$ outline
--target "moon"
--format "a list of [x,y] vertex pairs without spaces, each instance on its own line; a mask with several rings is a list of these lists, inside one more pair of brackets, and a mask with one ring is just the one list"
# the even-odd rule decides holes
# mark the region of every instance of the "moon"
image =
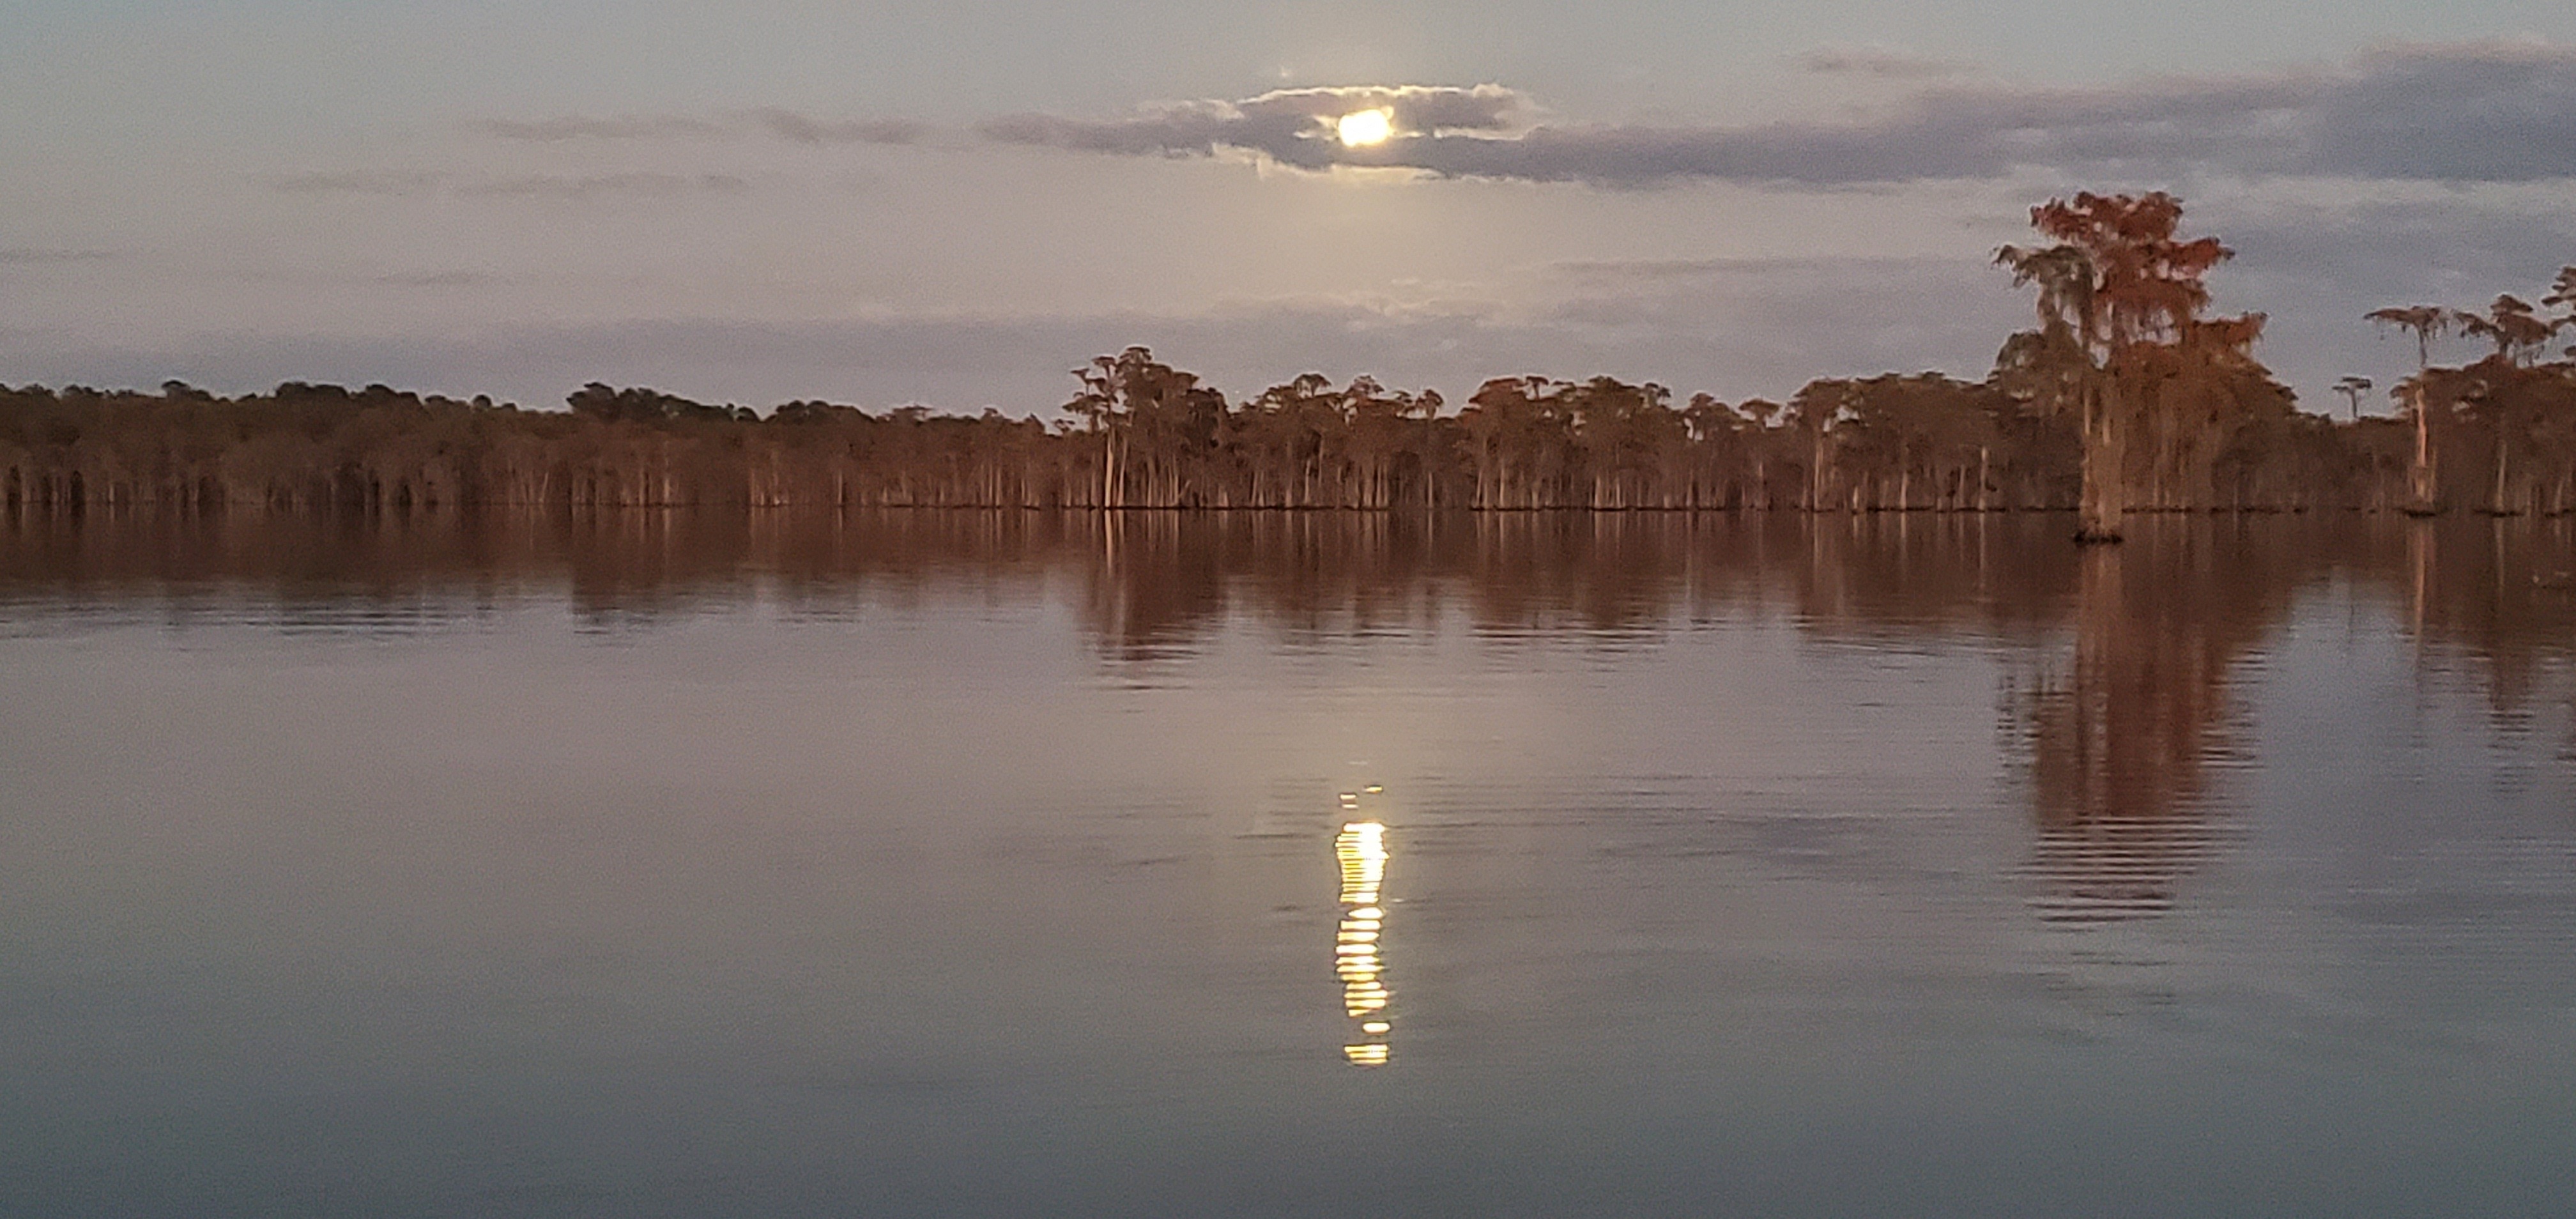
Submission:
[[1353,112],[1340,117],[1335,125],[1338,137],[1345,146],[1357,147],[1382,143],[1392,135],[1391,111],[1384,107]]

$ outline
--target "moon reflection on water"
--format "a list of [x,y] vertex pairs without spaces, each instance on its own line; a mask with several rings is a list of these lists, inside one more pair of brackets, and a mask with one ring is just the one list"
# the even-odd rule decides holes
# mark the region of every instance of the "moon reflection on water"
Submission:
[[[1345,1013],[1355,1026],[1342,1050],[1349,1063],[1364,1067],[1384,1066],[1391,1060],[1391,1011],[1383,944],[1386,916],[1383,883],[1389,851],[1385,824],[1373,819],[1356,819],[1345,822],[1334,843],[1339,866],[1341,917],[1336,931],[1335,968],[1342,983]],[[1340,798],[1344,816],[1359,814],[1360,793],[1344,793]]]

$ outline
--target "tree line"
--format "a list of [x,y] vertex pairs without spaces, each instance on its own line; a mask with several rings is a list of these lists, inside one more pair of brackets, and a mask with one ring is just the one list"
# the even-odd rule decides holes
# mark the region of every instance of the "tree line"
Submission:
[[[1982,381],[1929,373],[1815,379],[1784,400],[1726,401],[1608,377],[1490,379],[1454,408],[1438,394],[1308,374],[1237,400],[1139,346],[1089,361],[1057,421],[792,401],[765,413],[595,382],[569,395],[567,411],[298,382],[230,399],[173,381],[156,393],[0,386],[0,499],[12,508],[403,509],[475,505],[1335,509],[1977,511],[2079,509],[2085,538],[2118,538],[2127,512],[2339,508],[2553,514],[2576,506],[2576,358],[2548,359],[2550,342],[2576,319],[2576,267],[2563,271],[2537,307],[2506,295],[2482,312],[2407,305],[2369,315],[2418,339],[2418,371],[2393,389],[2395,417],[2358,415],[2366,380],[2345,378],[2352,418],[2306,412],[2255,356],[2262,316],[2210,317],[2206,276],[2232,256],[2215,238],[2182,236],[2180,201],[2154,194],[2073,196],[2032,210],[2043,245],[2003,247],[1996,260],[2037,304],[2033,328],[2009,336]],[[2455,334],[2486,341],[2492,352],[2458,368],[2433,364],[2434,341]]]

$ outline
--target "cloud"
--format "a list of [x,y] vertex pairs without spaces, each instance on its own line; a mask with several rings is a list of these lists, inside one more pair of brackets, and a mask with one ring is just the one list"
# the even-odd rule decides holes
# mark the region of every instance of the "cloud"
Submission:
[[118,256],[112,252],[85,249],[14,248],[0,247],[0,266],[34,266],[72,264],[109,260]]
[[[257,330],[200,331],[157,347],[0,338],[0,362],[25,378],[152,386],[171,376],[234,393],[292,379],[406,384],[461,396],[479,392],[545,406],[588,380],[650,385],[705,400],[766,404],[815,396],[879,407],[920,401],[943,409],[1051,413],[1076,387],[1071,371],[1090,357],[1140,343],[1239,397],[1313,370],[1339,380],[1362,374],[1461,400],[1486,378],[1505,375],[1612,376],[1729,396],[1785,395],[1811,376],[1939,367],[1980,376],[2001,336],[2027,309],[1982,261],[1784,259],[1760,263],[1758,272],[1631,289],[1616,282],[1540,282],[1532,299],[1507,306],[1465,291],[1455,299],[1301,299],[1243,302],[1190,313],[1114,310],[1027,314],[967,312],[817,320],[675,317],[376,335]],[[1925,311],[1924,299],[1969,303]]]
[[1751,266],[1758,266],[1770,260],[1748,259],[1689,259],[1685,260],[1582,260],[1559,262],[1548,268],[1553,274],[1574,282],[1655,282],[1700,279]]
[[272,188],[288,194],[320,196],[339,195],[393,198],[417,198],[443,194],[451,197],[588,199],[610,196],[665,198],[699,194],[740,194],[750,189],[747,181],[738,176],[714,173],[691,174],[639,171],[584,175],[529,175],[500,178],[455,179],[440,173],[366,170],[295,174],[268,180]]
[[442,175],[427,172],[358,170],[354,171],[320,171],[286,175],[270,179],[269,184],[279,192],[303,195],[350,195],[392,197],[416,197],[437,192],[442,182]]
[[628,116],[597,118],[566,116],[535,120],[492,119],[479,121],[471,125],[485,133],[507,139],[543,142],[688,138],[706,138],[725,134],[725,128],[704,120],[675,116]]
[[[1339,379],[1365,372],[1404,387],[1435,387],[1454,402],[1491,375],[1610,375],[1727,397],[1782,396],[1814,376],[1936,369],[1971,378],[1985,373],[2003,336],[2028,323],[2029,297],[1972,250],[1956,256],[1815,256],[1563,261],[1494,272],[1494,279],[1360,297],[1255,301],[1186,312],[1110,309],[1045,313],[974,311],[805,320],[704,315],[402,332],[325,334],[283,325],[195,328],[154,343],[103,330],[0,332],[0,363],[19,379],[155,386],[171,375],[231,392],[293,379],[397,383],[548,405],[587,380],[653,385],[697,398],[762,403],[819,396],[880,407],[916,401],[956,410],[1050,411],[1073,387],[1067,371],[1091,356],[1140,342],[1238,396],[1311,370]],[[2261,310],[2272,317],[2260,354],[2316,408],[2341,408],[2325,387],[2347,373],[2392,384],[2412,366],[2412,344],[2381,336],[2361,318],[2372,307],[2423,302],[2472,306],[2506,290],[2529,296],[2576,254],[2576,221],[2548,187],[2487,189],[2466,197],[2410,186],[2381,201],[2346,203],[2328,186],[2311,202],[2285,204],[2240,196],[2194,207],[2195,230],[2219,233],[2242,252],[2216,280],[2222,311]],[[468,272],[384,277],[406,309],[478,301],[501,277]]]
[[[1408,168],[1435,176],[1639,186],[1694,180],[1819,187],[1998,178],[2034,170],[2092,177],[2316,177],[2465,182],[2537,182],[2576,177],[2576,49],[2533,41],[2389,47],[2332,67],[2227,77],[2160,78],[2087,89],[2041,89],[1998,84],[1954,84],[1924,89],[1879,118],[1841,122],[1794,121],[1745,126],[1541,125],[1528,98],[1500,86],[1317,89],[1268,94],[1245,101],[1180,103],[1109,121],[1021,114],[993,120],[978,129],[992,141],[1096,153],[1191,156],[1236,149],[1307,170],[1342,165]],[[1383,144],[1348,148],[1332,137],[1327,117],[1376,104],[1392,108],[1397,134]],[[1835,70],[1867,70],[1868,60],[1839,52]]]
[[[2240,253],[2215,281],[2225,298],[2222,307],[2258,309],[2271,315],[2260,353],[2279,375],[2302,391],[2311,410],[2338,404],[2325,390],[2336,377],[2352,372],[2372,376],[2385,387],[2413,369],[2414,344],[2363,322],[2363,313],[2379,307],[2425,304],[2476,308],[2503,291],[2536,300],[2559,267],[2576,261],[2576,214],[2550,198],[2510,198],[2495,204],[2460,198],[2420,198],[2332,206],[2231,201],[2194,209],[2200,227],[2223,236]],[[2482,343],[2436,346],[2436,358],[2475,358]]]
[[2258,208],[2213,204],[2200,219],[2239,252],[2225,274],[2228,279],[2250,278],[2308,285],[2384,305],[2406,305],[2429,300],[2473,306],[2505,290],[2535,298],[2559,266],[2576,263],[2576,216],[2563,206],[2471,206],[2460,200],[2389,200],[2334,207],[2306,204]]
[[2535,181],[2576,175],[2576,49],[2532,43],[2502,43],[2468,47],[2392,49],[2368,58],[2317,116],[2308,154],[2317,162],[2353,176],[2479,181]]
[[771,135],[795,143],[812,145],[857,143],[900,146],[916,143],[928,133],[927,125],[904,119],[825,120],[782,109],[766,108],[751,112],[748,117]]
[[411,272],[391,273],[375,277],[373,282],[390,286],[428,288],[480,287],[532,283],[534,277],[459,270],[439,272]]
[[[1466,88],[1438,86],[1368,86],[1282,90],[1237,102],[1209,101],[1168,104],[1122,120],[1081,120],[1038,114],[1011,115],[981,123],[977,130],[987,138],[1004,143],[1113,154],[1211,155],[1222,147],[1256,151],[1287,164],[1316,170],[1345,159],[1348,152],[1333,135],[1332,120],[1355,111],[1385,109],[1398,136],[1384,148],[1473,131],[1489,143],[1526,125],[1534,110],[1517,91],[1490,84]],[[1365,163],[1403,163],[1383,158]]]
[[1798,57],[1797,63],[1802,70],[1812,74],[1858,76],[1888,79],[1914,79],[1960,75],[1975,71],[1972,66],[1955,61],[1939,59],[1901,50],[1874,45],[1855,47],[1825,47],[1812,50]]
[[546,197],[581,201],[600,196],[670,197],[700,193],[742,194],[749,186],[742,178],[724,174],[681,174],[639,171],[594,175],[534,175],[485,181],[457,187],[456,194],[491,197]]
[[[1381,294],[1258,301],[1176,313],[1133,308],[1027,313],[976,310],[850,318],[636,317],[587,323],[509,325],[484,306],[497,274],[386,275],[398,306],[379,333],[316,333],[325,323],[193,327],[154,341],[81,326],[0,335],[0,361],[12,378],[151,386],[172,375],[230,391],[295,379],[398,383],[547,404],[586,380],[649,384],[701,399],[769,403],[817,395],[879,407],[915,401],[970,411],[990,402],[1012,413],[1051,410],[1073,385],[1066,372],[1091,356],[1139,342],[1239,395],[1310,370],[1438,389],[1454,401],[1493,375],[1616,376],[1727,397],[1782,396],[1814,376],[1936,369],[1971,378],[1985,373],[2003,336],[2028,323],[2029,298],[1974,251],[1898,257],[1808,256],[1559,261],[1495,271],[1485,280],[1393,289]],[[2270,314],[2261,356],[2316,408],[2341,406],[2325,388],[2347,373],[2394,384],[2414,360],[2410,343],[2381,336],[2361,318],[2370,308],[2424,302],[2471,307],[2507,290],[2530,296],[2576,254],[2576,221],[2551,188],[2390,188],[2375,202],[2343,203],[2340,184],[2321,184],[2308,203],[2236,195],[2194,206],[2194,230],[2220,234],[2241,253],[2215,280],[2221,310]],[[448,306],[485,323],[404,333],[401,317]]]
[[[1756,276],[1811,277],[1827,273],[1846,278],[1855,275],[1882,275],[1899,269],[1957,266],[1955,259],[1853,255],[1793,256],[1684,259],[1569,260],[1546,265],[1544,272],[1552,281],[1587,291],[1598,290],[1636,292],[1677,284]],[[1986,267],[1981,261],[1972,267],[1982,274]]]
[[606,117],[563,116],[540,119],[488,119],[472,122],[469,127],[491,137],[528,142],[703,140],[764,136],[802,145],[868,144],[907,145],[920,141],[930,130],[926,125],[907,119],[826,119],[782,108],[770,107],[741,112],[719,120],[677,115],[633,115]]

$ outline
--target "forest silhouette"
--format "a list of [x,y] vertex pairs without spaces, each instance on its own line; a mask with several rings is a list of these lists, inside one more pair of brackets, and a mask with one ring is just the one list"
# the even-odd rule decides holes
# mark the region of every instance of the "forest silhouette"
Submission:
[[[2390,389],[2395,415],[2361,416],[2366,379],[2344,378],[2348,418],[2305,412],[2255,355],[2262,316],[2210,317],[2207,275],[2232,255],[2216,238],[2182,236],[2180,201],[2153,194],[2079,195],[2032,209],[2043,245],[2003,247],[1996,260],[2037,305],[2034,328],[2006,337],[1989,376],[1973,382],[1934,372],[1812,380],[1782,402],[1677,395],[1662,385],[1528,376],[1489,379],[1453,411],[1439,394],[1306,374],[1238,401],[1139,346],[1091,360],[1058,421],[793,401],[766,412],[593,382],[569,395],[567,411],[298,382],[231,399],[171,381],[157,393],[0,386],[0,500],[12,509],[401,510],[481,505],[1290,509],[1973,511],[2077,509],[2080,538],[2114,540],[2130,512],[2345,509],[2557,515],[2576,506],[2576,350],[2551,360],[2551,342],[2576,323],[2576,267],[2563,269],[2537,306],[2506,294],[2482,310],[2393,305],[2368,316],[2417,340],[2418,371]],[[2474,363],[2436,365],[2434,342],[2454,334],[2489,346]]]

